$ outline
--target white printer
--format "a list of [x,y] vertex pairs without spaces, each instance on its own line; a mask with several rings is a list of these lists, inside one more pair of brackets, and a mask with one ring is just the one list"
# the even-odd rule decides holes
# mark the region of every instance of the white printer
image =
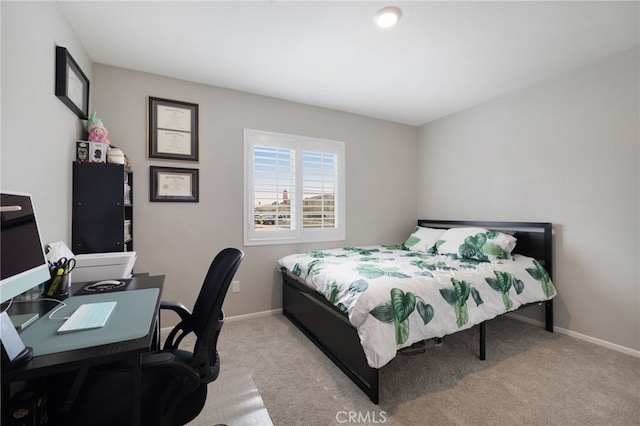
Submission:
[[135,251],[130,252],[120,252],[98,253],[75,255],[76,264],[71,277],[73,283],[81,282],[102,281],[100,280],[130,278],[132,275],[132,271],[137,257]]

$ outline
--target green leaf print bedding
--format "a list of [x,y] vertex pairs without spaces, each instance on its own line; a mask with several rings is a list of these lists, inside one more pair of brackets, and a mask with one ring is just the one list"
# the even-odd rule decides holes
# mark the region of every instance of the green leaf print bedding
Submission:
[[350,247],[301,253],[287,256],[279,260],[279,266],[321,294],[341,311],[347,314],[351,322],[357,329],[369,365],[374,368],[382,367],[395,357],[397,350],[422,340],[442,336],[466,329],[503,313],[514,310],[524,304],[547,300],[555,296],[556,291],[545,268],[533,258],[517,255],[512,258],[488,262],[462,258],[455,255],[441,255],[409,250],[402,246],[373,246],[369,247]]

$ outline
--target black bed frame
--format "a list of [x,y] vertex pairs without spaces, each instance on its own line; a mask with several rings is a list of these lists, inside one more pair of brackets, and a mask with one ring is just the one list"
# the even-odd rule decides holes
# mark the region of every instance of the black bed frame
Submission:
[[[379,403],[379,370],[368,365],[356,328],[349,321],[347,315],[339,311],[320,294],[298,281],[283,270],[283,314],[295,325],[349,377],[355,384],[363,390],[374,404]],[[552,278],[552,224],[544,222],[448,221],[418,220],[418,225],[433,228],[446,228],[475,226],[497,231],[508,232],[517,238],[517,245],[513,252],[535,258],[544,265],[548,273]],[[545,312],[545,329],[553,333],[553,300],[543,301]],[[479,359],[484,360],[486,355],[485,348],[486,326],[484,322],[479,325]]]

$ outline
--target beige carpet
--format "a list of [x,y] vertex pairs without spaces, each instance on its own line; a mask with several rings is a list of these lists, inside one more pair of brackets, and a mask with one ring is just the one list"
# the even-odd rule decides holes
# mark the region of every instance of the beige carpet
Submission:
[[[380,405],[375,405],[299,331],[282,315],[226,322],[220,336],[221,378],[209,385],[211,391],[205,410],[193,424],[211,426],[226,419],[224,410],[215,407],[214,393],[242,402],[244,386],[235,386],[222,379],[232,375],[243,381],[250,375],[259,395],[253,390],[246,395],[247,405],[257,396],[262,398],[271,419],[263,424],[290,425],[390,424],[397,425],[636,425],[640,424],[640,359],[559,334],[546,333],[542,328],[509,318],[500,318],[487,323],[487,361],[477,359],[477,328],[446,337],[442,346],[431,347],[423,354],[397,357],[380,371]],[[233,419],[226,423],[230,426],[264,423],[234,423]]]

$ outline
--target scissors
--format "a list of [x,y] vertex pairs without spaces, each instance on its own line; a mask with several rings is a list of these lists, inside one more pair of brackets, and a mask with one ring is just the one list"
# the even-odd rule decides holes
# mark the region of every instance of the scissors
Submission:
[[66,257],[62,257],[53,265],[57,268],[60,268],[64,270],[64,274],[68,274],[70,272],[75,268],[76,262],[74,258],[68,259]]

